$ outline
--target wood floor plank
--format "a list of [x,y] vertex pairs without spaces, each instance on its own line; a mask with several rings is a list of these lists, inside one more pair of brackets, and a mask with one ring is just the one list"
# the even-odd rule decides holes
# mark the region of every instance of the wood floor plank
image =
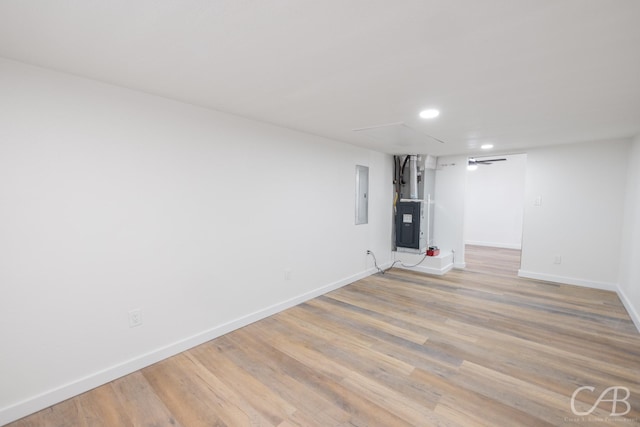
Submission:
[[[119,379],[109,384],[94,390],[99,395],[89,397],[89,393],[84,395],[89,401],[98,402],[105,412],[111,405],[111,401],[104,401],[104,394],[99,391],[104,388],[113,390],[119,404],[111,408],[117,410],[120,415],[127,415],[129,422],[117,421],[117,418],[104,419],[107,426],[114,425],[150,426],[161,425],[180,427],[182,425],[174,419],[172,414],[167,408],[140,371]],[[111,418],[114,414],[109,414]]]
[[442,396],[436,407],[435,412],[465,425],[497,426],[518,425],[547,425],[546,423],[517,408],[512,407],[500,401],[468,388],[459,374],[450,377],[444,378],[422,370],[418,369],[411,376],[429,385]]
[[309,303],[333,312],[338,314],[342,319],[350,319],[356,322],[366,324],[367,328],[371,328],[391,334],[403,339],[419,344],[423,344],[426,340],[428,336],[403,327],[397,326],[388,321],[378,319],[374,312],[367,312],[364,310],[356,310],[354,306],[335,300],[323,297],[319,297]]
[[78,398],[74,398],[62,402],[17,421],[8,426],[25,427],[86,427],[87,425],[85,418],[82,415],[79,405],[80,403]]
[[190,352],[199,361],[214,375],[234,391],[237,396],[236,399],[244,401],[243,407],[251,408],[262,416],[267,419],[270,424],[279,425],[296,411],[296,407],[280,397],[267,386],[259,381],[235,361],[231,360],[228,356],[228,352],[213,342],[195,348]]
[[444,336],[473,342],[477,338],[458,329],[449,327],[443,322],[447,319],[441,319],[440,322],[426,322],[416,315],[415,311],[408,312],[397,305],[390,305],[387,301],[374,298],[367,299],[363,298],[363,292],[367,292],[366,288],[365,290],[352,294],[348,292],[332,292],[325,297],[338,301],[355,306],[373,313],[377,313],[379,317],[397,326],[402,326],[406,328],[420,333],[428,338],[432,336]]
[[[308,323],[301,322],[299,318],[289,319],[285,315],[278,318],[278,322],[290,328],[289,331],[293,331],[295,327],[303,328],[304,332],[314,336],[325,344],[317,348],[321,351],[328,350],[327,355],[336,353],[335,349],[345,356],[345,361],[352,362],[359,365],[361,360],[368,360],[380,371],[387,372],[393,375],[408,375],[413,371],[414,366],[386,354],[374,351],[370,345],[364,345],[341,335],[324,332],[318,335],[317,329]],[[350,357],[346,359],[347,352]]]
[[[640,336],[615,292],[517,278],[519,251],[468,246],[467,270],[454,270],[443,276],[429,276],[411,271],[395,269],[366,278],[235,331],[142,370],[13,423],[9,427],[46,426],[305,426],[508,426],[640,425]],[[630,391],[621,407],[628,403],[630,411],[622,416],[611,416],[614,402],[598,401],[600,394],[613,385]],[[595,387],[578,395],[574,402],[583,412],[593,407],[593,413],[579,417],[571,412],[571,395],[582,386]]]
[[143,374],[156,393],[162,400],[178,422],[182,425],[191,427],[210,426],[226,426],[219,396],[212,390],[207,387],[194,371],[193,364],[184,354],[180,354],[150,367],[144,369]]
[[[288,378],[292,379],[310,389],[327,401],[346,413],[354,425],[362,426],[373,425],[391,425],[396,426],[411,425],[390,412],[377,406],[362,396],[352,392],[341,384],[344,373],[349,371],[337,363],[327,359],[317,352],[307,348],[294,341],[286,340],[276,340],[268,344],[263,341],[262,330],[260,334],[256,334],[255,339],[251,336],[244,338],[240,332],[229,338],[237,341],[239,345],[235,354],[244,363],[253,363],[257,355],[268,357],[271,361],[279,361],[281,372],[268,374],[263,370],[255,369],[255,374],[263,378],[265,382],[273,382],[277,384],[276,377],[284,381]],[[342,420],[338,419],[334,421],[328,420],[326,424],[319,425],[334,425]],[[299,401],[300,395],[289,396],[292,402]],[[250,360],[246,360],[247,350],[254,355]],[[316,412],[318,417],[326,415],[322,412]]]
[[[88,426],[96,427],[101,426],[107,427],[117,425],[128,427],[142,424],[134,422],[137,411],[131,411],[131,407],[123,405],[118,392],[114,387],[115,382],[96,388],[90,393],[85,393],[77,397],[79,405],[82,409],[83,417],[86,421]],[[140,405],[140,409],[149,413],[148,419],[152,419],[160,412],[158,407],[150,404],[146,399],[144,405]],[[139,382],[140,376],[135,374],[122,379],[122,382]],[[165,421],[170,420],[170,418],[166,418]]]

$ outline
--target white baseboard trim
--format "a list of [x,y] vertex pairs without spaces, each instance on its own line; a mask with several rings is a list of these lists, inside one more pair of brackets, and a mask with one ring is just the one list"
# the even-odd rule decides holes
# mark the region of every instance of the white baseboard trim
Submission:
[[[257,311],[222,324],[128,360],[99,371],[4,408],[0,408],[0,426],[10,423],[26,416],[134,372],[235,330],[294,306],[364,278],[377,272],[376,268],[370,268],[362,272],[337,281]],[[384,268],[388,268],[392,263],[387,263]]]
[[630,317],[640,334],[640,315],[627,296],[624,290],[618,285],[617,292],[619,297]]
[[599,282],[575,278],[553,275],[522,270],[518,270],[518,276],[521,277],[557,283],[574,285],[591,288],[613,291],[617,292],[618,288],[617,284],[604,282]]
[[500,248],[521,250],[521,244],[517,244],[503,243],[495,242],[473,241],[465,241],[465,244],[468,245],[480,246]]
[[454,263],[453,266],[454,269],[465,269],[466,267],[466,263],[464,262],[460,263]]
[[453,268],[453,264],[449,264],[440,268],[420,266],[410,267],[404,267],[399,262],[396,266],[402,269],[415,271],[428,274],[441,276],[445,274]]

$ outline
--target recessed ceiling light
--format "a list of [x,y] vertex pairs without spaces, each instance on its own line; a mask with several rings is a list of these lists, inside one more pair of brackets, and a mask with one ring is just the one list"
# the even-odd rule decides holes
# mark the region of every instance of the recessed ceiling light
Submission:
[[492,149],[495,146],[492,144],[482,144],[480,148],[484,150]]
[[427,119],[431,119],[436,117],[440,114],[439,110],[435,109],[428,109],[421,111],[419,115],[422,118]]

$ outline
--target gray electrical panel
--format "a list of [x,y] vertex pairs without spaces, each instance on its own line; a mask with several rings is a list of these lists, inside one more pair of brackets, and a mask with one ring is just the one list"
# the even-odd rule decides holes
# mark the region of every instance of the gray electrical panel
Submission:
[[409,199],[403,199],[396,204],[396,217],[395,226],[396,246],[398,252],[421,253],[425,253],[427,246],[427,235],[426,228],[429,226],[428,221],[425,217],[425,203],[423,200]]
[[369,181],[369,168],[366,166],[356,165],[356,189],[355,212],[355,224],[368,224],[368,203]]

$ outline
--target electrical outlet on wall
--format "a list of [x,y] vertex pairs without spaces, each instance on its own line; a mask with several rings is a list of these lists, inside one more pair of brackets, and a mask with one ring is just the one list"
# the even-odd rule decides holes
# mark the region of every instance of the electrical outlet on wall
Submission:
[[562,262],[562,257],[560,255],[556,255],[555,254],[553,263],[557,265],[561,264]]
[[286,268],[284,271],[284,276],[285,280],[291,280],[291,278],[292,270],[290,268]]
[[142,314],[141,309],[133,309],[128,312],[129,326],[131,328],[136,327],[142,325]]

